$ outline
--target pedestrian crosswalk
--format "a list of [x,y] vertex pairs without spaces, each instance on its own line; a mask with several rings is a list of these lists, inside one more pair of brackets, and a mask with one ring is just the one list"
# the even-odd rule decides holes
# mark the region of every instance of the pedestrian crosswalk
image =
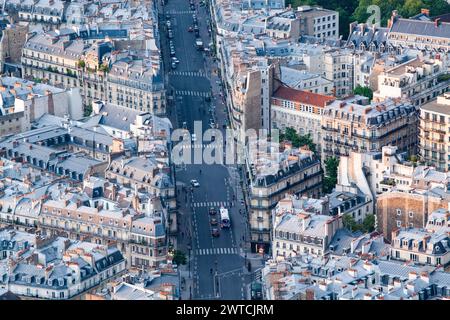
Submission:
[[191,204],[193,208],[194,207],[210,207],[208,208],[215,207],[225,207],[227,206],[227,202],[223,201],[211,201],[207,202],[194,202]]
[[199,97],[209,97],[211,96],[210,92],[206,92],[187,90],[176,90],[174,95],[194,96]]
[[193,149],[216,148],[220,148],[224,146],[221,144],[195,144],[187,145],[183,144],[182,146],[181,144],[181,149]]
[[262,277],[262,270],[261,268],[257,270],[256,270],[253,275],[254,281],[261,281]]
[[183,76],[200,77],[206,77],[206,72],[202,71],[171,71],[170,70],[169,75],[174,76]]
[[195,255],[210,255],[229,254],[238,254],[238,249],[236,248],[209,248],[207,249],[196,249],[195,251]]
[[196,11],[188,10],[169,10],[165,12],[172,15],[177,14],[194,14],[195,12]]

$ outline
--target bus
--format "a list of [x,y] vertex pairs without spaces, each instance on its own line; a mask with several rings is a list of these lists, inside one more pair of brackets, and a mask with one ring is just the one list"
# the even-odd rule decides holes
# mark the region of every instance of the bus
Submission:
[[220,211],[221,227],[224,228],[230,228],[230,219],[228,211],[229,210],[221,206]]

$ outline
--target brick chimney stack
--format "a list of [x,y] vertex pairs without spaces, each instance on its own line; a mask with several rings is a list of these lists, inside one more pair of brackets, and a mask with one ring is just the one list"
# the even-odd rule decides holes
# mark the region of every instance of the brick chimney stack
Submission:
[[434,21],[435,23],[435,27],[438,28],[441,24],[441,20],[442,19],[438,18]]
[[423,14],[427,16],[430,16],[430,10],[425,8],[422,8],[421,10],[421,14]]

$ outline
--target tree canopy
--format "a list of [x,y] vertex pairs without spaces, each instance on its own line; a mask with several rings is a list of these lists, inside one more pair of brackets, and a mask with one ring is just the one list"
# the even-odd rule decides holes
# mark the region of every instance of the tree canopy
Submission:
[[372,214],[368,214],[365,218],[361,224],[357,223],[353,217],[349,214],[345,214],[343,217],[343,221],[344,227],[353,232],[360,231],[365,233],[374,231],[375,227],[375,216]]
[[354,90],[354,94],[359,95],[365,96],[366,97],[370,99],[368,100],[372,100],[373,96],[373,92],[371,88],[369,87],[363,87],[358,85]]
[[177,265],[185,265],[186,263],[186,256],[183,252],[179,250],[175,250],[173,257],[173,262]]
[[335,157],[332,157],[325,160],[325,169],[326,174],[323,181],[323,192],[327,194],[332,192],[337,183],[337,174],[339,162],[339,159]]
[[311,137],[309,134],[305,135],[299,135],[295,129],[290,127],[286,128],[284,133],[280,134],[280,141],[288,140],[288,141],[292,142],[293,147],[297,148],[302,147],[306,145],[309,149],[310,150],[314,152],[316,151],[316,146],[313,142]]

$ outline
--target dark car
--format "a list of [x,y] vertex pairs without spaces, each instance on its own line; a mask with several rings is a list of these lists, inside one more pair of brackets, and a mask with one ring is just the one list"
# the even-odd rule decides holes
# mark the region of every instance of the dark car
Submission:
[[209,214],[211,215],[215,215],[217,212],[218,211],[214,208],[210,208],[209,210]]
[[213,228],[211,232],[212,236],[214,237],[218,237],[220,236],[220,232],[218,228]]
[[218,223],[217,219],[213,218],[210,220],[210,224],[214,226],[218,225]]

